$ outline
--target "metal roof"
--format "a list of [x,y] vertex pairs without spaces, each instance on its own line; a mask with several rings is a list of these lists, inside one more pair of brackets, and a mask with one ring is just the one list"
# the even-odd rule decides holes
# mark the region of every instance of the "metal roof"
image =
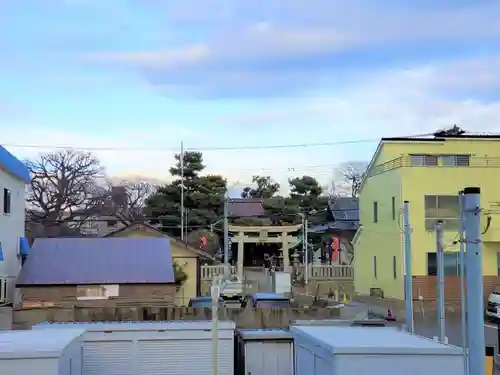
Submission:
[[[128,322],[57,322],[59,323],[45,322],[41,323],[32,327],[33,330],[42,331],[49,329],[82,328],[89,332],[96,331],[127,331],[150,330],[211,330],[213,322],[204,320],[195,320],[187,321],[150,321]],[[233,321],[222,320],[218,322],[218,330],[234,330],[236,326]]]
[[410,353],[417,354],[451,354],[460,355],[462,350],[458,348],[441,344],[430,339],[398,330],[391,327],[370,327],[348,326],[292,326],[291,331],[295,338],[299,337],[311,340],[315,345],[320,346],[332,353],[367,354],[397,354],[395,353],[406,354]]
[[260,217],[265,215],[265,208],[264,210],[262,199],[258,198],[234,198],[229,200],[228,205],[229,216],[236,217]]
[[56,358],[60,356],[66,346],[83,335],[85,331],[83,328],[73,327],[65,327],[65,329],[54,331],[48,336],[46,332],[39,330],[13,331],[5,331],[0,334],[0,359],[25,358]]
[[265,340],[292,340],[293,337],[290,331],[282,329],[243,329],[236,332],[242,338],[249,341],[252,340],[260,341]]
[[8,151],[4,147],[0,145],[0,168],[5,170],[5,171],[27,183],[31,182],[29,171],[25,164],[18,159]]
[[171,243],[169,238],[163,237],[151,238],[146,237],[142,238],[46,238],[36,239],[33,245],[32,250],[21,271],[17,281],[17,285],[49,285],[104,284],[149,283],[174,283],[174,277],[171,252]]

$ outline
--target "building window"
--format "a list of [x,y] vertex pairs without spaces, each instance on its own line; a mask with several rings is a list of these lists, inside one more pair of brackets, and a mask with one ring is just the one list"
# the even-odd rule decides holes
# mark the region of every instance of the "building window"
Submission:
[[377,279],[377,260],[375,255],[373,258],[373,270],[374,278]]
[[117,226],[118,222],[118,220],[107,220],[107,226],[109,227],[113,227]]
[[119,285],[84,285],[82,286],[77,286],[77,299],[80,300],[106,299],[108,299],[111,297],[119,297]]
[[4,188],[3,201],[3,213],[6,214],[10,214],[11,212],[11,191],[8,189]]
[[442,166],[459,166],[468,167],[470,164],[470,155],[441,155],[440,157]]
[[497,252],[497,275],[500,276],[500,252]]
[[394,197],[392,197],[392,220],[396,220],[396,198]]
[[[443,258],[444,262],[444,276],[460,276],[460,257],[459,253],[455,252],[444,252]],[[427,255],[427,274],[430,276],[437,276],[437,254],[434,252],[428,252]]]
[[373,202],[373,222],[377,223],[378,221],[378,202]]
[[411,154],[411,162],[412,166],[437,166],[438,164],[438,157],[437,155],[425,154]]
[[397,261],[396,256],[393,256],[393,277],[395,281],[397,278]]
[[443,229],[446,231],[454,231],[458,230],[458,221],[459,211],[458,196],[452,195],[446,195],[434,196],[424,196],[425,204],[425,226],[427,231],[434,231],[435,227],[436,221],[441,220],[443,223]]

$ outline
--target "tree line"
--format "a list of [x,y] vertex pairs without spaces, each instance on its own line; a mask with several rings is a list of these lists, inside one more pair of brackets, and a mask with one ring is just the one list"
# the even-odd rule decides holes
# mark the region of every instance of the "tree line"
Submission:
[[[49,237],[72,236],[79,234],[79,225],[92,217],[113,216],[125,224],[136,222],[147,222],[158,227],[166,233],[176,237],[180,236],[181,183],[184,185],[185,222],[188,241],[198,243],[200,236],[207,235],[214,246],[218,239],[216,235],[220,230],[224,199],[228,183],[222,175],[203,174],[205,168],[202,152],[184,152],[184,177],[181,181],[180,155],[175,155],[175,164],[170,168],[171,182],[159,185],[142,181],[114,180],[106,176],[104,168],[96,157],[90,153],[71,150],[65,150],[42,155],[38,159],[25,162],[33,179],[27,195],[27,231],[34,237]],[[314,211],[318,212],[310,218],[312,224],[326,222],[328,194],[314,177],[306,175],[289,179],[289,195],[280,195],[281,186],[269,176],[253,176],[251,185],[242,189],[241,199],[258,198],[262,200],[266,217],[244,217],[230,218],[235,224],[256,225],[276,224],[276,225],[300,223],[299,213]],[[349,184],[350,194],[355,195],[364,170],[347,163],[340,171],[342,180]]]

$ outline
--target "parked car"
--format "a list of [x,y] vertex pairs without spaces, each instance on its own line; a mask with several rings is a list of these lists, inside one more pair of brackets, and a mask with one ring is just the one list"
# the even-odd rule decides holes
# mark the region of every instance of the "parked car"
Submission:
[[242,304],[243,308],[250,306],[253,308],[267,308],[265,307],[277,308],[290,307],[290,298],[284,295],[275,293],[254,293],[244,298]]
[[485,316],[486,320],[500,320],[500,286],[497,286],[489,296],[485,313]]
[[[212,306],[212,297],[210,296],[198,296],[196,297],[191,297],[189,302],[188,307],[199,308],[211,308]],[[219,306],[220,308],[223,304],[223,299],[219,297]]]

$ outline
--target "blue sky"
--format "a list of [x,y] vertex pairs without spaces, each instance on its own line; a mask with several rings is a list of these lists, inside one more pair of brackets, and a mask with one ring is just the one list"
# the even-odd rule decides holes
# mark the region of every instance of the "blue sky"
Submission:
[[[95,151],[110,174],[154,176],[161,179],[167,176],[173,149],[177,149],[182,139],[187,147],[204,147],[328,142],[419,134],[457,123],[471,131],[500,132],[500,2],[491,0],[353,0],[349,1],[331,0],[187,0],[180,2],[164,0],[50,0],[25,1],[5,0],[0,15],[0,124],[3,142],[19,157],[29,157],[49,149],[11,147],[16,144],[69,145],[74,147],[165,149],[161,151]],[[377,142],[321,147],[240,151],[213,151],[205,153],[208,171],[224,173],[232,181],[246,182],[255,174],[270,174],[283,183],[291,175],[313,174],[326,184],[331,180],[335,166],[344,161],[369,159]]]

